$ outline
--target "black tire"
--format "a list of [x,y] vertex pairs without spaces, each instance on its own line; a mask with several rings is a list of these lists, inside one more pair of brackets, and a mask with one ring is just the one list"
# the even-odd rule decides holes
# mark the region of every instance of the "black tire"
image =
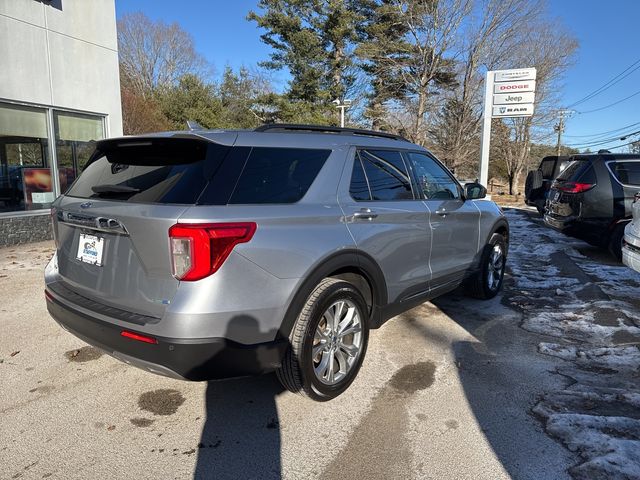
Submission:
[[[286,353],[280,368],[275,371],[279,380],[285,388],[292,392],[297,393],[317,401],[327,401],[336,397],[345,391],[354,380],[363,362],[367,348],[369,331],[368,320],[368,311],[364,298],[358,289],[352,284],[342,280],[331,278],[326,278],[321,281],[308,298],[298,317],[290,335],[290,345]],[[325,313],[332,305],[341,300],[346,300],[352,303],[356,308],[361,320],[361,345],[359,355],[341,380],[332,385],[322,383],[314,371],[314,362],[312,351],[314,344],[314,335]]]
[[613,257],[619,261],[622,261],[622,243],[624,235],[625,228],[627,224],[626,222],[624,223],[617,224],[611,233],[607,244],[607,248]]
[[[500,234],[494,233],[485,247],[482,252],[478,271],[473,276],[469,278],[466,284],[467,293],[471,296],[480,299],[490,299],[496,296],[502,287],[505,269],[507,252],[507,245],[504,237]],[[496,247],[500,248],[502,255],[502,264],[498,274],[497,283],[490,283],[489,271],[494,263],[493,255]]]
[[536,200],[532,196],[532,194],[543,186],[543,175],[541,170],[533,170],[528,172],[525,184],[525,198],[529,200]]

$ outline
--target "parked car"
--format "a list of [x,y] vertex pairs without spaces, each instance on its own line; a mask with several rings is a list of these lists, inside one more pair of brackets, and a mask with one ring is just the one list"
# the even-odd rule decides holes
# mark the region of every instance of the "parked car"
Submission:
[[614,154],[602,152],[597,154],[577,155],[570,157],[571,162],[553,183],[548,197],[544,219],[546,224],[570,236],[582,239],[593,245],[607,248],[619,260],[622,256],[622,240],[625,228],[631,219],[631,207],[635,194],[640,187],[640,156],[632,154]]
[[540,214],[544,216],[544,210],[549,191],[553,182],[557,177],[566,167],[570,162],[570,156],[548,156],[543,158],[537,170],[533,170],[528,173],[525,184],[525,204],[536,207]]
[[632,208],[632,221],[627,225],[623,239],[622,256],[624,264],[637,271],[640,272],[640,191],[635,196]]
[[502,286],[510,227],[497,204],[483,199],[487,190],[476,182],[462,187],[444,166],[425,149],[398,136],[372,131],[309,126],[269,125],[250,131],[195,131],[101,140],[79,179],[53,204],[53,225],[57,250],[45,273],[47,307],[52,317],[68,331],[119,359],[152,372],[190,380],[221,379],[275,370],[284,387],[317,400],[328,400],[342,393],[355,377],[364,359],[370,329],[378,328],[389,318],[464,284],[474,297],[492,298]]

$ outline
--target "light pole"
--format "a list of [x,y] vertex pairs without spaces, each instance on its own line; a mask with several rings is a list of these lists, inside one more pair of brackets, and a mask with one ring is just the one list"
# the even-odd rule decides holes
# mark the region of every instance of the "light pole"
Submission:
[[345,109],[351,106],[352,102],[351,100],[345,99],[341,102],[338,98],[332,102],[336,104],[336,108],[340,109],[340,124],[341,128],[344,128],[345,124]]

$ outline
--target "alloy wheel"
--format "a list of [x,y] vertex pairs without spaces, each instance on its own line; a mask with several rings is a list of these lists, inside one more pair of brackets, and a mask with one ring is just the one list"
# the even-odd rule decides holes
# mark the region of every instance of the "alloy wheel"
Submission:
[[322,315],[315,332],[312,349],[313,366],[316,377],[322,383],[326,385],[334,385],[343,380],[356,363],[361,354],[363,345],[362,318],[360,311],[353,302],[347,299],[341,299],[330,305]]
[[489,256],[487,272],[487,285],[490,290],[493,291],[497,290],[499,286],[504,272],[505,264],[504,254],[501,246],[497,244],[494,244],[491,253]]

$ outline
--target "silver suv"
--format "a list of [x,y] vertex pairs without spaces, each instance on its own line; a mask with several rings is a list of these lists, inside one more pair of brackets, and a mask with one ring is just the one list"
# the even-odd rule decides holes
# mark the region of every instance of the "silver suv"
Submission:
[[275,370],[284,387],[317,400],[328,400],[342,393],[354,379],[364,359],[370,331],[402,312],[464,284],[475,297],[492,298],[501,289],[510,228],[498,205],[482,199],[487,191],[476,182],[462,186],[430,152],[397,136],[373,131],[292,125],[267,125],[252,131],[200,131],[176,132],[101,140],[77,181],[53,204],[52,217],[57,252],[45,270],[47,308],[53,318],[66,330],[117,358],[152,372],[190,380],[221,379]]

